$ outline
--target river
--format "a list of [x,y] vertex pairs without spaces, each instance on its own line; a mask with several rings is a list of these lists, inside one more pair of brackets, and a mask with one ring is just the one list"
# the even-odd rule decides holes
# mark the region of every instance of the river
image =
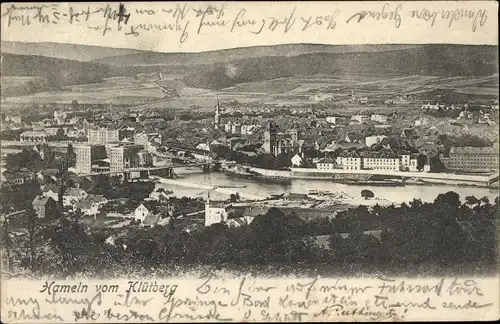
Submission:
[[[485,196],[489,198],[491,202],[498,196],[498,189],[493,189],[473,187],[463,187],[451,185],[407,185],[403,187],[390,187],[350,185],[334,183],[327,180],[313,180],[291,179],[289,183],[274,183],[270,181],[265,182],[237,177],[223,173],[211,173],[207,174],[201,173],[199,169],[193,169],[185,168],[175,172],[180,175],[179,181],[212,186],[219,185],[228,186],[232,185],[243,186],[247,186],[244,188],[234,188],[232,192],[247,193],[254,195],[265,196],[276,194],[282,194],[286,191],[297,193],[307,193],[311,190],[317,189],[333,192],[343,192],[355,198],[360,196],[361,190],[366,189],[371,190],[378,199],[385,199],[397,204],[404,202],[407,203],[415,198],[419,198],[425,202],[432,202],[438,194],[453,191],[458,192],[463,203],[466,196],[475,196],[478,198]],[[174,191],[174,195],[180,197],[184,196],[189,197],[207,197],[207,190],[186,187],[169,184],[164,184],[158,183],[156,187]],[[227,194],[210,190],[210,197],[217,200],[227,199],[230,194]]]

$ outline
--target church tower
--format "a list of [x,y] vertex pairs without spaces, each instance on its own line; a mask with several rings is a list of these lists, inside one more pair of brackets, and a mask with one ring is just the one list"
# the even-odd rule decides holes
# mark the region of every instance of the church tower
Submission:
[[216,108],[214,120],[215,129],[217,129],[219,128],[220,118],[220,106],[219,101],[217,98],[217,103]]

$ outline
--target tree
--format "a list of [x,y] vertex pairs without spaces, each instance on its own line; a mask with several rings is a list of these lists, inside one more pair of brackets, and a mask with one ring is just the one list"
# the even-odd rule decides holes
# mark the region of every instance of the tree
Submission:
[[73,145],[70,143],[69,143],[67,148],[68,164],[69,167],[75,167],[76,163],[76,154],[74,151]]
[[475,196],[466,196],[465,199],[466,203],[471,206],[472,206],[476,205],[480,203],[480,199],[479,201]]
[[365,189],[361,191],[361,196],[367,200],[374,197],[375,196],[373,192],[369,190]]
[[276,168],[280,169],[289,168],[291,165],[291,159],[289,154],[282,152],[276,157],[275,164]]
[[427,156],[423,154],[420,154],[417,158],[417,169],[420,173],[424,168],[424,167],[428,160]]
[[77,100],[72,100],[71,104],[72,110],[77,110],[79,108],[79,104]]
[[450,191],[444,194],[439,194],[434,201],[434,203],[438,205],[442,205],[453,208],[457,208],[461,205],[460,198],[460,197],[456,192]]
[[481,198],[480,201],[482,203],[486,205],[490,203],[488,202],[490,202],[488,197],[485,196]]
[[230,202],[234,203],[239,202],[240,198],[239,193],[234,193],[230,195]]

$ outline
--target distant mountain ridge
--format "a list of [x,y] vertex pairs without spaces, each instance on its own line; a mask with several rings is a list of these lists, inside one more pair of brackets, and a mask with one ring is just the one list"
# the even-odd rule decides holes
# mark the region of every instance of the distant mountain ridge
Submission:
[[338,53],[361,52],[382,52],[392,50],[398,50],[417,47],[413,45],[331,45],[309,44],[282,44],[284,45],[243,47],[223,50],[208,51],[192,53],[168,53],[150,52],[136,53],[98,59],[94,60],[95,62],[117,66],[126,66],[169,65],[186,65],[209,64],[245,59],[264,57],[273,57],[284,56],[288,57],[306,54],[317,53]]
[[[417,75],[452,76],[480,76],[498,73],[498,46],[436,45],[402,46],[396,45],[339,46],[298,44],[236,49],[196,53],[132,53],[85,62],[31,55],[2,54],[2,76],[43,76],[50,88],[56,88],[66,85],[95,82],[99,82],[102,78],[114,76],[128,76],[135,77],[140,73],[157,73],[177,75],[188,87],[210,89],[221,89],[248,82],[261,81],[291,76],[303,76],[319,74],[365,74],[379,77]],[[302,53],[322,50],[323,52]],[[128,62],[132,65],[121,65]],[[141,63],[138,59],[146,61]]]
[[146,51],[142,51],[131,49],[125,49],[85,45],[69,44],[50,42],[21,42],[1,41],[1,53],[24,55],[44,56],[47,57],[72,60],[81,61],[90,61],[107,57],[140,53],[146,53]]
[[373,75],[383,78],[387,76],[425,75],[442,76],[480,76],[498,73],[498,46],[432,45],[380,52],[326,53],[311,53],[288,57],[263,57],[238,60],[210,65],[198,66],[184,77],[184,82],[190,87],[220,89],[233,86],[241,83],[266,80],[297,75],[332,74],[362,74]]
[[188,53],[166,53],[160,52],[86,45],[57,43],[53,42],[21,42],[1,41],[1,53],[42,56],[81,61],[93,61],[104,64],[117,66],[156,65],[177,65],[210,64],[240,59],[268,56],[293,56],[311,53],[374,52],[410,48],[419,45],[333,45],[311,44],[288,44],[269,46],[257,46]]

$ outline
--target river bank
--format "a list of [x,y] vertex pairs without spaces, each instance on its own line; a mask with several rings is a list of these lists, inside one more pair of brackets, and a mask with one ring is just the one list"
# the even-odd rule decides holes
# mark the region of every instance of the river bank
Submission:
[[[354,198],[361,198],[361,190],[367,189],[373,192],[376,198],[383,199],[395,204],[407,203],[414,199],[420,199],[424,202],[432,202],[438,194],[453,191],[459,194],[462,201],[468,196],[487,197],[492,201],[498,196],[498,189],[460,186],[447,184],[441,185],[421,185],[409,184],[399,187],[371,186],[363,186],[335,183],[330,180],[290,179],[286,181],[278,182],[268,179],[264,180],[260,179],[237,177],[224,172],[203,173],[199,168],[186,168],[181,170],[175,169],[180,178],[168,180],[176,180],[157,184],[155,189],[160,188],[174,191],[174,195],[180,197],[184,196],[194,198],[207,196],[207,191],[210,192],[211,198],[215,200],[227,200],[231,193],[237,193],[242,197],[250,196],[269,197],[276,195],[281,195],[286,192],[306,194],[314,190],[335,192],[343,192]],[[232,186],[235,185],[245,188],[220,188],[215,191],[215,186]]]
[[[365,170],[347,171],[339,169],[327,169],[293,168],[286,170],[274,170],[251,167],[246,168],[245,176],[249,178],[264,179],[279,181],[288,181],[292,179],[327,181],[331,181],[335,183],[343,183],[356,185],[356,182],[363,182],[363,185],[380,185],[380,181],[374,181],[370,179],[373,177],[387,177],[387,183],[381,184],[391,187],[401,186],[406,184],[417,185],[449,185],[473,187],[498,189],[499,181],[490,182],[496,176],[493,174],[481,175],[446,173],[414,172],[393,171]],[[242,173],[231,169],[223,169],[224,172],[237,175]],[[391,186],[391,181],[398,183]]]

